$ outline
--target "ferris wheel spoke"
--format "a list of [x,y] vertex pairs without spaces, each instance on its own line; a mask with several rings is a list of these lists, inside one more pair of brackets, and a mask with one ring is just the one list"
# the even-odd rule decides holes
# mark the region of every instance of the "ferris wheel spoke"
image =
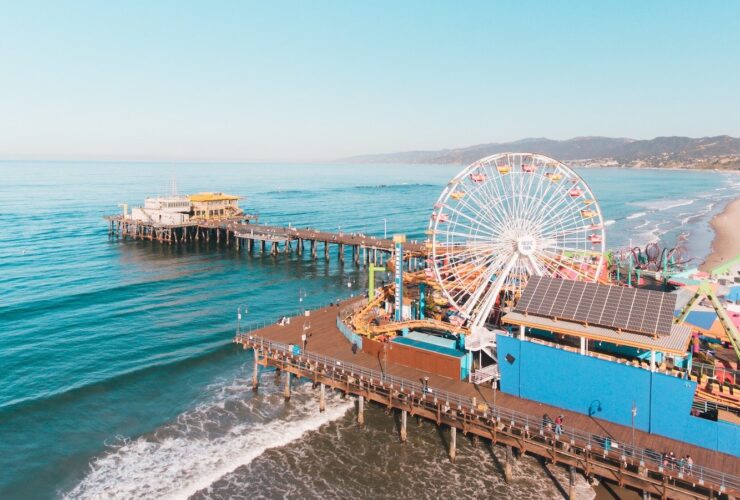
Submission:
[[[574,262],[566,260],[556,259],[549,255],[541,251],[538,255],[547,260],[553,263],[557,266],[558,270],[562,267],[567,269],[573,273],[587,280],[594,281],[594,276],[588,274],[583,272],[580,268],[580,266],[576,266]],[[565,277],[570,277],[568,276],[562,276]]]
[[[500,228],[501,220],[494,214],[490,211],[484,213],[476,207],[473,206],[463,199],[459,200],[459,204],[466,208],[476,216],[482,219],[489,221],[492,226],[495,227]],[[452,210],[457,210],[448,204],[444,205]]]
[[[465,224],[459,220],[461,216],[464,219],[477,227],[481,226],[486,228],[489,235],[493,236],[496,231],[496,221],[492,221],[488,218],[481,217],[477,219],[468,214],[463,211],[453,207],[449,207],[449,214],[455,217],[447,223],[453,225],[460,224]],[[464,226],[473,229],[473,226],[466,225]],[[495,224],[491,225],[491,223]]]
[[518,259],[518,255],[513,255],[509,260],[492,285],[485,294],[480,306],[475,312],[473,323],[474,326],[483,326],[493,307],[500,291],[510,271]]

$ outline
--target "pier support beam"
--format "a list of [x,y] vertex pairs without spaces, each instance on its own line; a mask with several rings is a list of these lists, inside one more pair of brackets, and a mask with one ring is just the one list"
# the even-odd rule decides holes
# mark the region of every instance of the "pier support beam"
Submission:
[[569,479],[568,494],[569,500],[576,500],[576,488],[575,490],[576,473],[575,469],[571,464],[568,468],[569,475]]
[[457,428],[453,426],[451,428],[451,434],[449,448],[449,457],[450,461],[454,463],[456,458],[456,442]]
[[320,386],[319,405],[319,411],[324,413],[325,409],[325,384],[321,382]]
[[324,257],[326,261],[329,261],[330,257],[329,256],[329,245],[328,241],[325,241],[324,244]]
[[505,450],[504,473],[504,478],[507,483],[511,483],[513,476],[512,464],[513,460],[512,451],[512,447],[509,445],[507,445]]
[[358,401],[358,408],[357,421],[360,426],[364,426],[364,396],[360,394]]
[[407,411],[402,409],[401,416],[400,435],[400,439],[401,443],[405,443],[407,440]]
[[284,396],[286,401],[290,399],[291,395],[291,373],[286,371],[285,385],[284,392]]
[[259,384],[259,355],[258,351],[254,350],[253,352],[254,356],[254,363],[252,383],[252,388],[254,392],[257,392]]

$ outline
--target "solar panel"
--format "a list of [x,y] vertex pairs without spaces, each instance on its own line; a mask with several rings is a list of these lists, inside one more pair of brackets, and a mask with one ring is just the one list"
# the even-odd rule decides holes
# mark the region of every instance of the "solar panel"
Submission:
[[676,295],[641,289],[635,289],[616,286],[534,276],[529,281],[515,308],[516,312],[555,318],[622,330],[653,335],[670,335],[672,326]]
[[619,307],[618,307],[624,287],[611,287],[608,299],[605,304],[599,321],[593,323],[612,327],[619,312]]
[[587,322],[591,324],[599,324],[604,311],[604,305],[608,304],[608,297],[612,287],[598,287],[597,285],[594,298],[591,308],[586,317]]
[[635,290],[633,302],[628,322],[627,329],[631,331],[642,331],[642,324],[645,311],[649,304],[649,293],[645,290]]

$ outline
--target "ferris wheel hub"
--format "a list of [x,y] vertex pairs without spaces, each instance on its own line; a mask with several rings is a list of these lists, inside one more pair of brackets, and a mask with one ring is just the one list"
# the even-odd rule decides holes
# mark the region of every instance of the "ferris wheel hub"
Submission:
[[537,242],[535,238],[529,235],[525,235],[517,239],[516,244],[516,249],[518,253],[522,256],[529,256],[533,254],[536,250],[537,246]]

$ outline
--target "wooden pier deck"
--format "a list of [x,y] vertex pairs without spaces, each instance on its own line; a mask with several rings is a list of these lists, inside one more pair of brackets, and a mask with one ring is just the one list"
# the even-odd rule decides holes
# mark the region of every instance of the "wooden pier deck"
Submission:
[[[667,498],[702,498],[717,492],[740,496],[740,458],[641,431],[635,430],[635,450],[631,449],[632,428],[502,393],[487,386],[479,386],[396,364],[385,365],[382,358],[357,350],[353,352],[352,346],[338,328],[337,321],[340,311],[353,304],[346,302],[339,306],[331,306],[310,312],[310,317],[296,316],[284,327],[276,324],[238,336],[235,340],[248,348],[255,348],[263,366],[271,365],[357,395],[449,425],[546,458],[550,460],[575,467],[587,473],[607,478]],[[367,369],[396,379],[396,394],[393,387],[386,396],[382,395],[384,385],[357,383],[357,376],[342,379],[333,372],[331,378],[317,366],[318,357],[307,361],[305,356],[318,356],[333,363]],[[681,474],[677,471],[664,471],[652,454],[645,455],[645,449],[658,453],[673,451],[678,458],[690,454],[694,462],[693,475]],[[561,414],[565,417],[565,430],[563,443],[556,443],[540,431],[543,413],[553,416]],[[526,422],[519,427],[489,421],[496,411],[509,413]],[[311,325],[305,353],[298,355],[288,352],[286,344],[300,345],[305,322]],[[427,396],[420,395],[419,387],[426,376],[431,390]],[[452,399],[453,417],[447,408],[440,412],[441,399]],[[603,452],[603,436],[611,439],[611,451]],[[406,380],[406,394],[398,390],[398,379]],[[602,440],[589,438],[588,445],[583,445],[584,436],[600,436]],[[473,399],[473,405],[461,403]]]
[[[118,215],[105,217],[109,224],[109,235],[114,237],[149,240],[170,244],[181,244],[195,241],[216,242],[252,252],[259,246],[262,253],[269,253],[273,255],[295,251],[301,256],[307,250],[313,258],[318,258],[318,245],[323,243],[323,255],[328,261],[330,254],[330,244],[335,246],[339,260],[344,261],[346,248],[352,249],[352,259],[355,264],[377,262],[387,259],[394,249],[394,244],[392,240],[356,233],[323,231],[318,229],[277,226],[256,223],[256,216],[244,216],[212,220],[198,220],[178,225],[168,225],[137,221]],[[422,242],[406,242],[404,246],[404,255],[407,260],[422,260],[428,255],[426,244]],[[311,248],[305,249],[307,243]]]

